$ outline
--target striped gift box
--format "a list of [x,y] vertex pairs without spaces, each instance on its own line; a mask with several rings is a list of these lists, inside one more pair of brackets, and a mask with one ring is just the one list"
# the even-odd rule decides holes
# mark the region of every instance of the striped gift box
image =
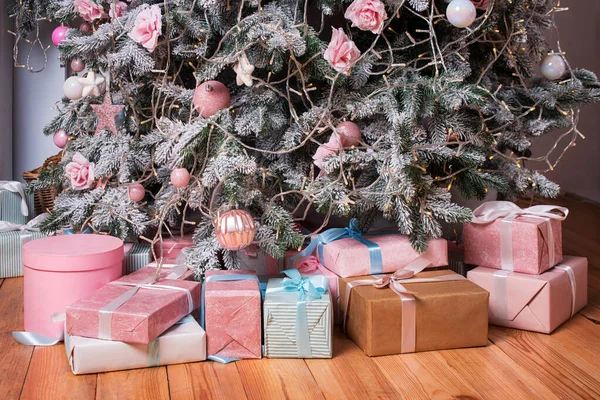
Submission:
[[142,268],[151,263],[153,259],[152,250],[151,246],[148,244],[125,243],[124,248],[123,274],[129,274],[134,272]]
[[33,194],[26,194],[25,198],[28,208],[29,214],[28,216],[24,216],[21,211],[21,201],[22,199],[20,194],[3,189],[0,189],[0,220],[22,225],[26,224],[30,220],[35,217],[34,200]]
[[30,241],[46,237],[46,235],[40,232],[22,231],[11,231],[9,232],[0,232],[0,278],[6,278],[23,276],[22,252],[21,249],[24,244]]
[[281,279],[269,279],[264,304],[264,343],[263,352],[265,357],[274,358],[332,358],[332,350],[333,311],[331,297],[328,291],[319,299],[306,301],[306,313],[308,325],[309,341],[309,349],[300,349],[298,345],[296,328],[298,308],[298,292],[270,292],[270,289],[280,287]]

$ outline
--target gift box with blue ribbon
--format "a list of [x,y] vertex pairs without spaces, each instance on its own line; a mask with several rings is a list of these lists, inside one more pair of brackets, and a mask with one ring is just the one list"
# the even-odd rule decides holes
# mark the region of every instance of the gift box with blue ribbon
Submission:
[[24,185],[22,183],[14,181],[0,181],[0,221],[4,221],[23,225],[35,217],[34,198],[34,194],[26,194]]
[[333,308],[329,288],[329,281],[323,275],[315,275],[304,277],[295,269],[285,270],[286,278],[275,278],[268,281],[263,307],[264,347],[263,352],[265,357],[276,358],[332,358]]

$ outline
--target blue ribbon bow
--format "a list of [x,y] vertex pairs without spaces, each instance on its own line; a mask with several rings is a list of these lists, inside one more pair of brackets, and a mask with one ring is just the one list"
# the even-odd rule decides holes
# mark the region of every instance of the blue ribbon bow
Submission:
[[327,292],[327,288],[320,286],[315,286],[309,278],[303,278],[299,271],[297,269],[283,270],[287,277],[282,279],[281,285],[285,291],[298,291],[302,300],[309,301],[319,299]]
[[[202,286],[201,293],[200,320],[200,324],[203,329],[205,329],[205,293],[206,283],[213,281],[229,281],[252,280],[256,280],[260,286],[259,278],[255,275],[247,274],[224,274],[222,275],[213,275],[205,278]],[[240,360],[238,358],[227,357],[221,356],[216,356],[212,355],[207,357],[208,360],[215,361],[224,364]]]
[[323,263],[323,247],[327,244],[340,239],[351,238],[367,246],[369,252],[370,262],[370,274],[379,274],[383,273],[383,264],[381,252],[379,245],[364,238],[362,233],[358,227],[359,222],[355,217],[349,221],[349,226],[345,228],[335,228],[329,229],[320,234],[301,252],[292,258],[292,261],[299,257],[311,256],[317,248],[319,260]]

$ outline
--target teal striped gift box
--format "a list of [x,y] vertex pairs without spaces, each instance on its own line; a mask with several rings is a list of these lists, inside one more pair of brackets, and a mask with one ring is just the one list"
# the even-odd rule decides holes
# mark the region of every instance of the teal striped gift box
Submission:
[[151,263],[153,259],[152,250],[151,246],[148,244],[142,244],[126,243],[124,246],[124,266],[123,274],[128,274],[132,273],[142,268]]
[[[24,225],[35,216],[34,202],[34,198],[33,194],[24,194],[24,203],[23,198],[19,192],[15,192],[1,187],[4,185],[10,185],[10,187],[15,187],[15,185],[22,185],[21,183],[17,182],[0,181],[0,220],[14,223]],[[26,203],[28,215],[23,215],[23,209]]]
[[21,249],[24,244],[30,241],[46,237],[46,235],[40,232],[22,231],[11,231],[9,232],[0,232],[0,278],[6,278],[23,276],[22,253]]

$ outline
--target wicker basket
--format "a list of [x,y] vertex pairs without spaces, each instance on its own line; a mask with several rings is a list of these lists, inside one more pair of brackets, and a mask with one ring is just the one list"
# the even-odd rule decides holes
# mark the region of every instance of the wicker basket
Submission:
[[[42,213],[53,210],[55,197],[57,196],[58,192],[57,188],[53,186],[34,192],[34,202],[36,215],[40,215]],[[42,170],[43,170],[52,165],[58,164],[62,158],[62,151],[57,154],[48,158],[42,166],[31,171],[24,172],[22,176],[25,181],[29,183],[38,178]]]

